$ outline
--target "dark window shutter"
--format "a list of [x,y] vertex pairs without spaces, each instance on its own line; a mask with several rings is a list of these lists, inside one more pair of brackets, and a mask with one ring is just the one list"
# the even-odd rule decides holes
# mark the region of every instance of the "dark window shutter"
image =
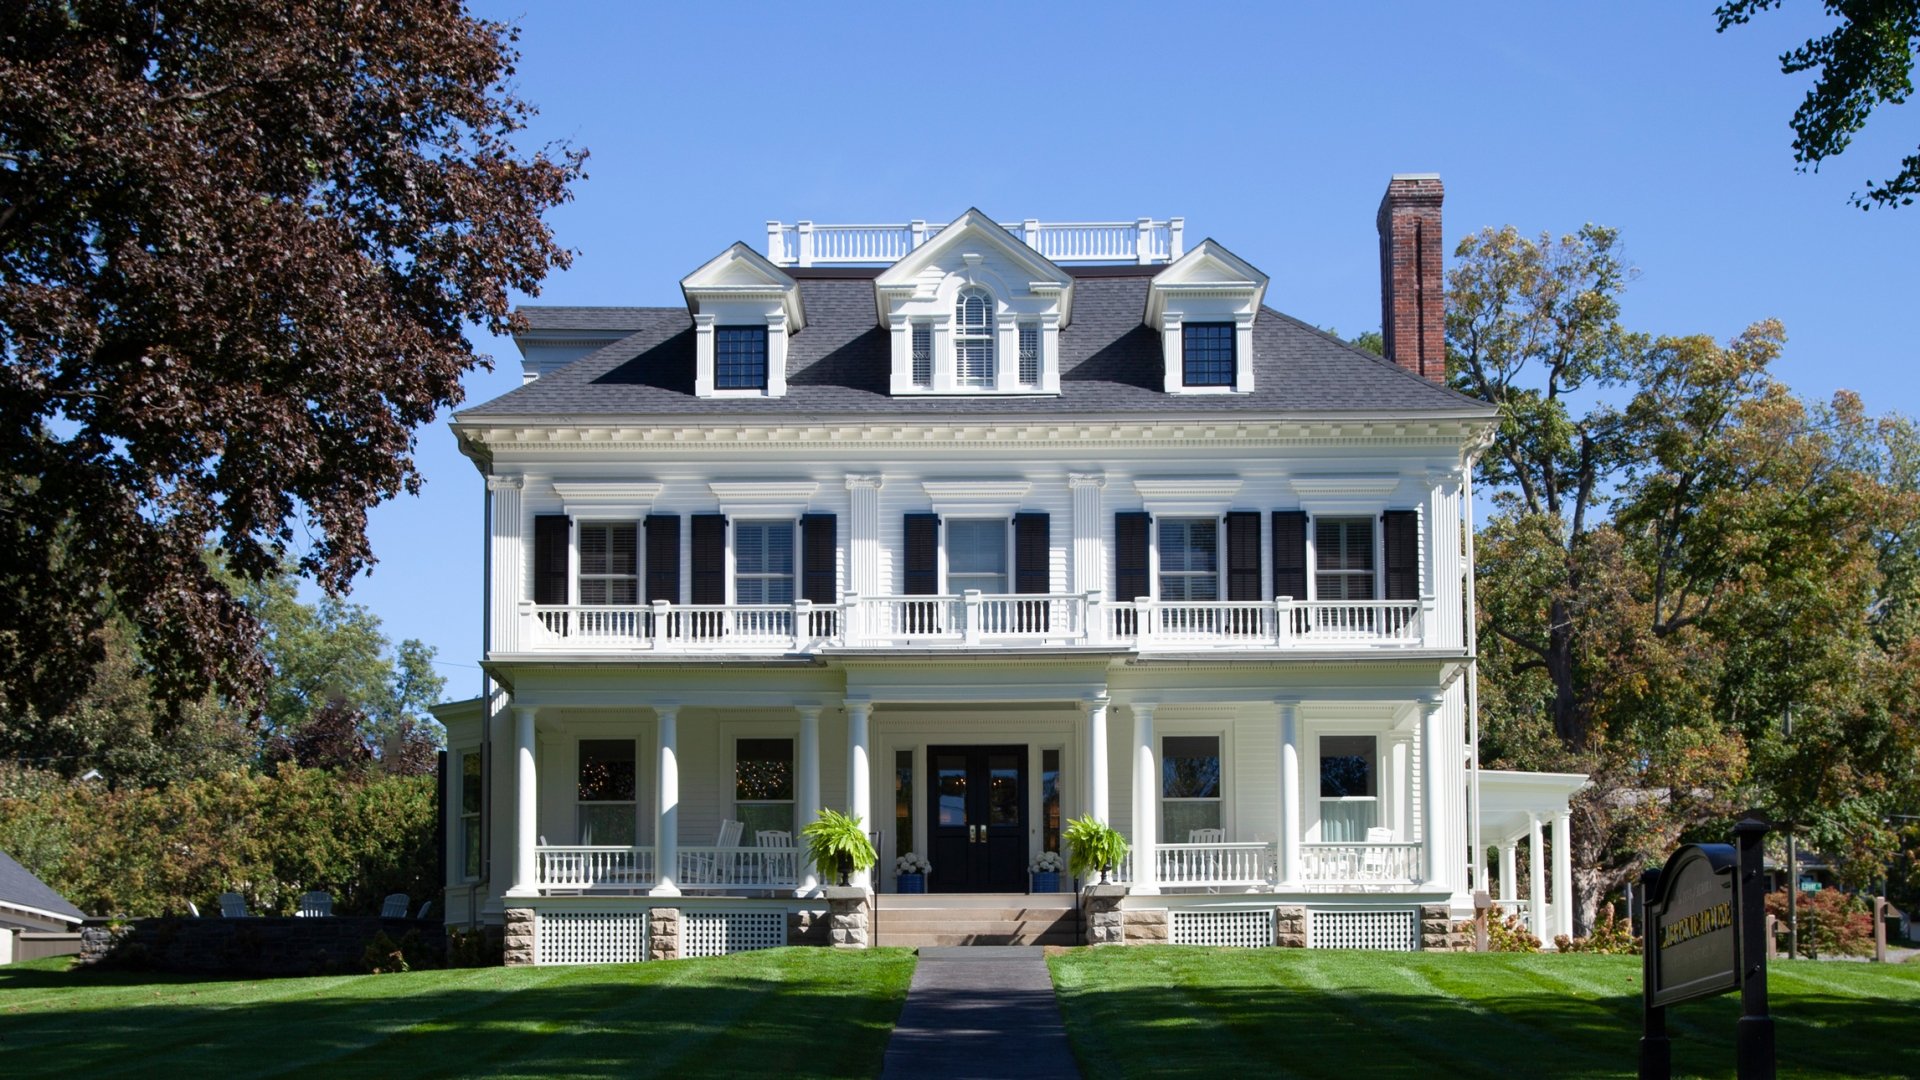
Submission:
[[1115,601],[1129,604],[1137,598],[1151,595],[1149,568],[1149,539],[1150,515],[1145,512],[1117,512],[1115,516]]
[[1411,600],[1419,598],[1419,531],[1417,510],[1389,510],[1382,514],[1385,581],[1385,598],[1391,600]]
[[697,605],[721,605],[726,603],[726,583],[725,578],[727,517],[720,514],[697,514],[691,516],[691,603]]
[[1275,511],[1272,515],[1273,579],[1274,598],[1287,597],[1304,602],[1307,598],[1307,556],[1306,551],[1307,517],[1305,511]]
[[1024,594],[1044,594],[1050,592],[1050,516],[1042,512],[1028,512],[1015,515],[1013,519],[1014,533],[1015,578],[1014,592]]
[[680,518],[676,515],[650,515],[644,520],[645,540],[645,599],[649,604],[657,600],[675,604],[680,603]]
[[815,604],[832,604],[837,602],[837,520],[834,514],[806,514],[800,520],[802,555],[801,597]]
[[570,541],[571,523],[568,515],[537,515],[534,520],[534,603],[545,605],[565,605],[569,599]]
[[1232,601],[1261,601],[1261,574],[1262,564],[1260,538],[1261,526],[1259,513],[1254,511],[1235,511],[1226,513],[1227,558],[1227,600]]
[[909,513],[904,516],[905,563],[904,590],[905,595],[932,595],[938,593],[938,550],[939,516],[931,513]]

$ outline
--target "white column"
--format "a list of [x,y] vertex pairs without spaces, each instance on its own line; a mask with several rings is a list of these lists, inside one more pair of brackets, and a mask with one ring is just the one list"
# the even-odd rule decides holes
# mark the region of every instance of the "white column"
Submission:
[[679,774],[677,755],[677,705],[661,705],[656,707],[657,781],[658,804],[655,833],[656,886],[651,890],[653,895],[670,896],[681,895],[677,885]]
[[1103,824],[1110,824],[1107,710],[1109,700],[1104,695],[1081,702],[1088,716],[1088,801],[1087,812]]
[[1072,591],[1083,594],[1090,592],[1105,592],[1106,580],[1102,539],[1102,491],[1105,481],[1104,475],[1096,473],[1069,473],[1068,480],[1072,496]]
[[537,842],[537,778],[535,708],[514,706],[514,836],[515,840],[511,879],[507,895],[516,897],[537,896],[536,846]]
[[[849,766],[848,773],[848,812],[861,821],[863,829],[871,833],[871,792],[869,762],[869,730],[872,705],[868,700],[847,700]],[[870,887],[871,876],[863,870],[850,877],[851,884],[861,887]]]
[[1412,791],[1409,774],[1411,766],[1410,744],[1406,738],[1397,737],[1389,740],[1388,749],[1390,772],[1382,789],[1383,795],[1390,797],[1390,811],[1382,824],[1393,829],[1396,839],[1401,842],[1409,842],[1411,838],[1410,810]]
[[878,493],[884,482],[880,474],[850,474],[845,476],[845,484],[850,494],[850,506],[848,540],[848,572],[847,591],[863,596],[873,596],[892,591],[883,587],[880,576]]
[[1529,898],[1531,931],[1544,943],[1550,942],[1546,917],[1546,890],[1545,869],[1543,861],[1543,832],[1539,815],[1529,812]]
[[1301,737],[1297,701],[1276,701],[1279,755],[1279,806],[1277,832],[1277,856],[1279,887],[1283,889],[1298,888],[1301,870],[1301,842],[1303,815],[1302,773],[1300,757]]
[[1509,841],[1499,845],[1500,858],[1498,892],[1499,899],[1509,904],[1509,913],[1511,913],[1510,903],[1518,900],[1517,887],[1517,842]]
[[1426,887],[1435,889],[1448,887],[1444,864],[1448,848],[1444,833],[1447,800],[1445,794],[1447,773],[1443,732],[1442,701],[1438,697],[1420,702],[1422,712],[1421,733],[1422,811],[1422,857]]
[[488,476],[486,482],[492,499],[490,529],[489,647],[492,652],[509,653],[519,651],[519,629],[521,601],[526,598],[525,580],[526,564],[521,513],[523,478],[516,476]]
[[1134,855],[1134,869],[1131,893],[1143,895],[1157,894],[1157,812],[1160,776],[1155,745],[1154,716],[1157,705],[1150,703],[1135,703],[1130,706],[1134,719],[1132,755],[1132,848]]
[[[798,706],[800,722],[796,784],[795,788],[797,817],[796,830],[815,820],[821,807],[819,725],[821,706]],[[795,895],[813,896],[819,888],[819,870],[807,861],[801,868],[802,876]]]
[[1571,845],[1570,812],[1565,809],[1554,813],[1552,835],[1552,894],[1554,909],[1555,934],[1573,935],[1573,892],[1571,878]]

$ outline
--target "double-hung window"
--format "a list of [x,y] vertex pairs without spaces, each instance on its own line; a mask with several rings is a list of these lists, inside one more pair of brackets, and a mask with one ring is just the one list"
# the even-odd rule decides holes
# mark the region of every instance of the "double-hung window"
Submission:
[[1006,519],[951,519],[946,522],[948,591],[957,594],[972,589],[988,594],[1004,594],[1008,592],[1008,555],[1009,531]]
[[734,523],[735,602],[744,605],[788,605],[795,600],[795,530],[793,521],[740,521]]
[[915,322],[911,327],[911,384],[918,389],[930,389],[933,384],[933,338],[931,324],[924,322]]
[[1041,330],[1037,323],[1021,323],[1018,328],[1018,373],[1020,387],[1027,389],[1037,389],[1041,381]]
[[1211,518],[1163,518],[1158,524],[1159,600],[1171,602],[1218,601],[1220,594],[1218,538],[1219,532],[1218,520]]
[[578,527],[579,561],[579,602],[584,605],[633,605],[639,602],[639,577],[637,527],[632,523],[581,523]]
[[1186,387],[1233,387],[1235,379],[1236,357],[1235,353],[1236,325],[1230,323],[1189,323],[1181,326],[1183,355],[1183,382]]
[[1377,739],[1373,736],[1328,735],[1320,737],[1321,841],[1332,843],[1357,843],[1366,841],[1377,820]]
[[991,389],[995,384],[995,317],[993,296],[986,290],[973,285],[960,290],[956,298],[953,332],[955,384],[960,387],[974,389]]
[[1374,519],[1365,517],[1347,518],[1317,518],[1315,524],[1315,595],[1317,600],[1372,600],[1376,597],[1375,578]]
[[743,823],[743,843],[751,844],[760,831],[795,832],[793,740],[788,738],[739,738],[735,745],[735,818]]
[[477,751],[467,751],[460,756],[460,832],[462,877],[466,880],[477,880],[482,874],[481,818],[483,779],[481,754]]
[[1217,735],[1170,736],[1162,738],[1162,810],[1164,843],[1192,843],[1194,829],[1222,829],[1222,796],[1220,739]]
[[768,335],[766,326],[716,326],[714,332],[715,389],[749,389],[766,390],[768,383]]
[[637,761],[634,741],[630,739],[607,740],[584,739],[580,741],[577,786],[577,809],[579,840],[581,844],[631,846],[636,842],[636,795]]

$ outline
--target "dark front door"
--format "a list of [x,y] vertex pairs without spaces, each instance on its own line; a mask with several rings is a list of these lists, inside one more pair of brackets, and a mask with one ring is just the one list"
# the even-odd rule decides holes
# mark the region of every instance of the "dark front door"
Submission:
[[1027,852],[1026,808],[1028,751],[1025,746],[930,747],[929,761],[930,889],[937,892],[1025,892]]

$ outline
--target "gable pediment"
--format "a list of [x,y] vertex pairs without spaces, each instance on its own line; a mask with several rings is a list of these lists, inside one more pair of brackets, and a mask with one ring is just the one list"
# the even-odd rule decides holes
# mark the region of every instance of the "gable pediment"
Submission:
[[697,316],[705,308],[727,303],[778,302],[792,330],[804,329],[805,316],[797,281],[745,243],[737,242],[681,280],[681,285],[690,313]]
[[1073,278],[979,209],[970,209],[876,277],[875,287],[880,319],[885,323],[895,302],[926,293],[952,274],[971,279],[991,276],[991,281],[981,281],[1005,297],[1052,297],[1062,326],[1070,320]]
[[1150,284],[1144,322],[1155,329],[1162,329],[1169,310],[1178,311],[1186,299],[1229,301],[1255,314],[1263,302],[1268,280],[1266,275],[1209,237],[1156,275]]

